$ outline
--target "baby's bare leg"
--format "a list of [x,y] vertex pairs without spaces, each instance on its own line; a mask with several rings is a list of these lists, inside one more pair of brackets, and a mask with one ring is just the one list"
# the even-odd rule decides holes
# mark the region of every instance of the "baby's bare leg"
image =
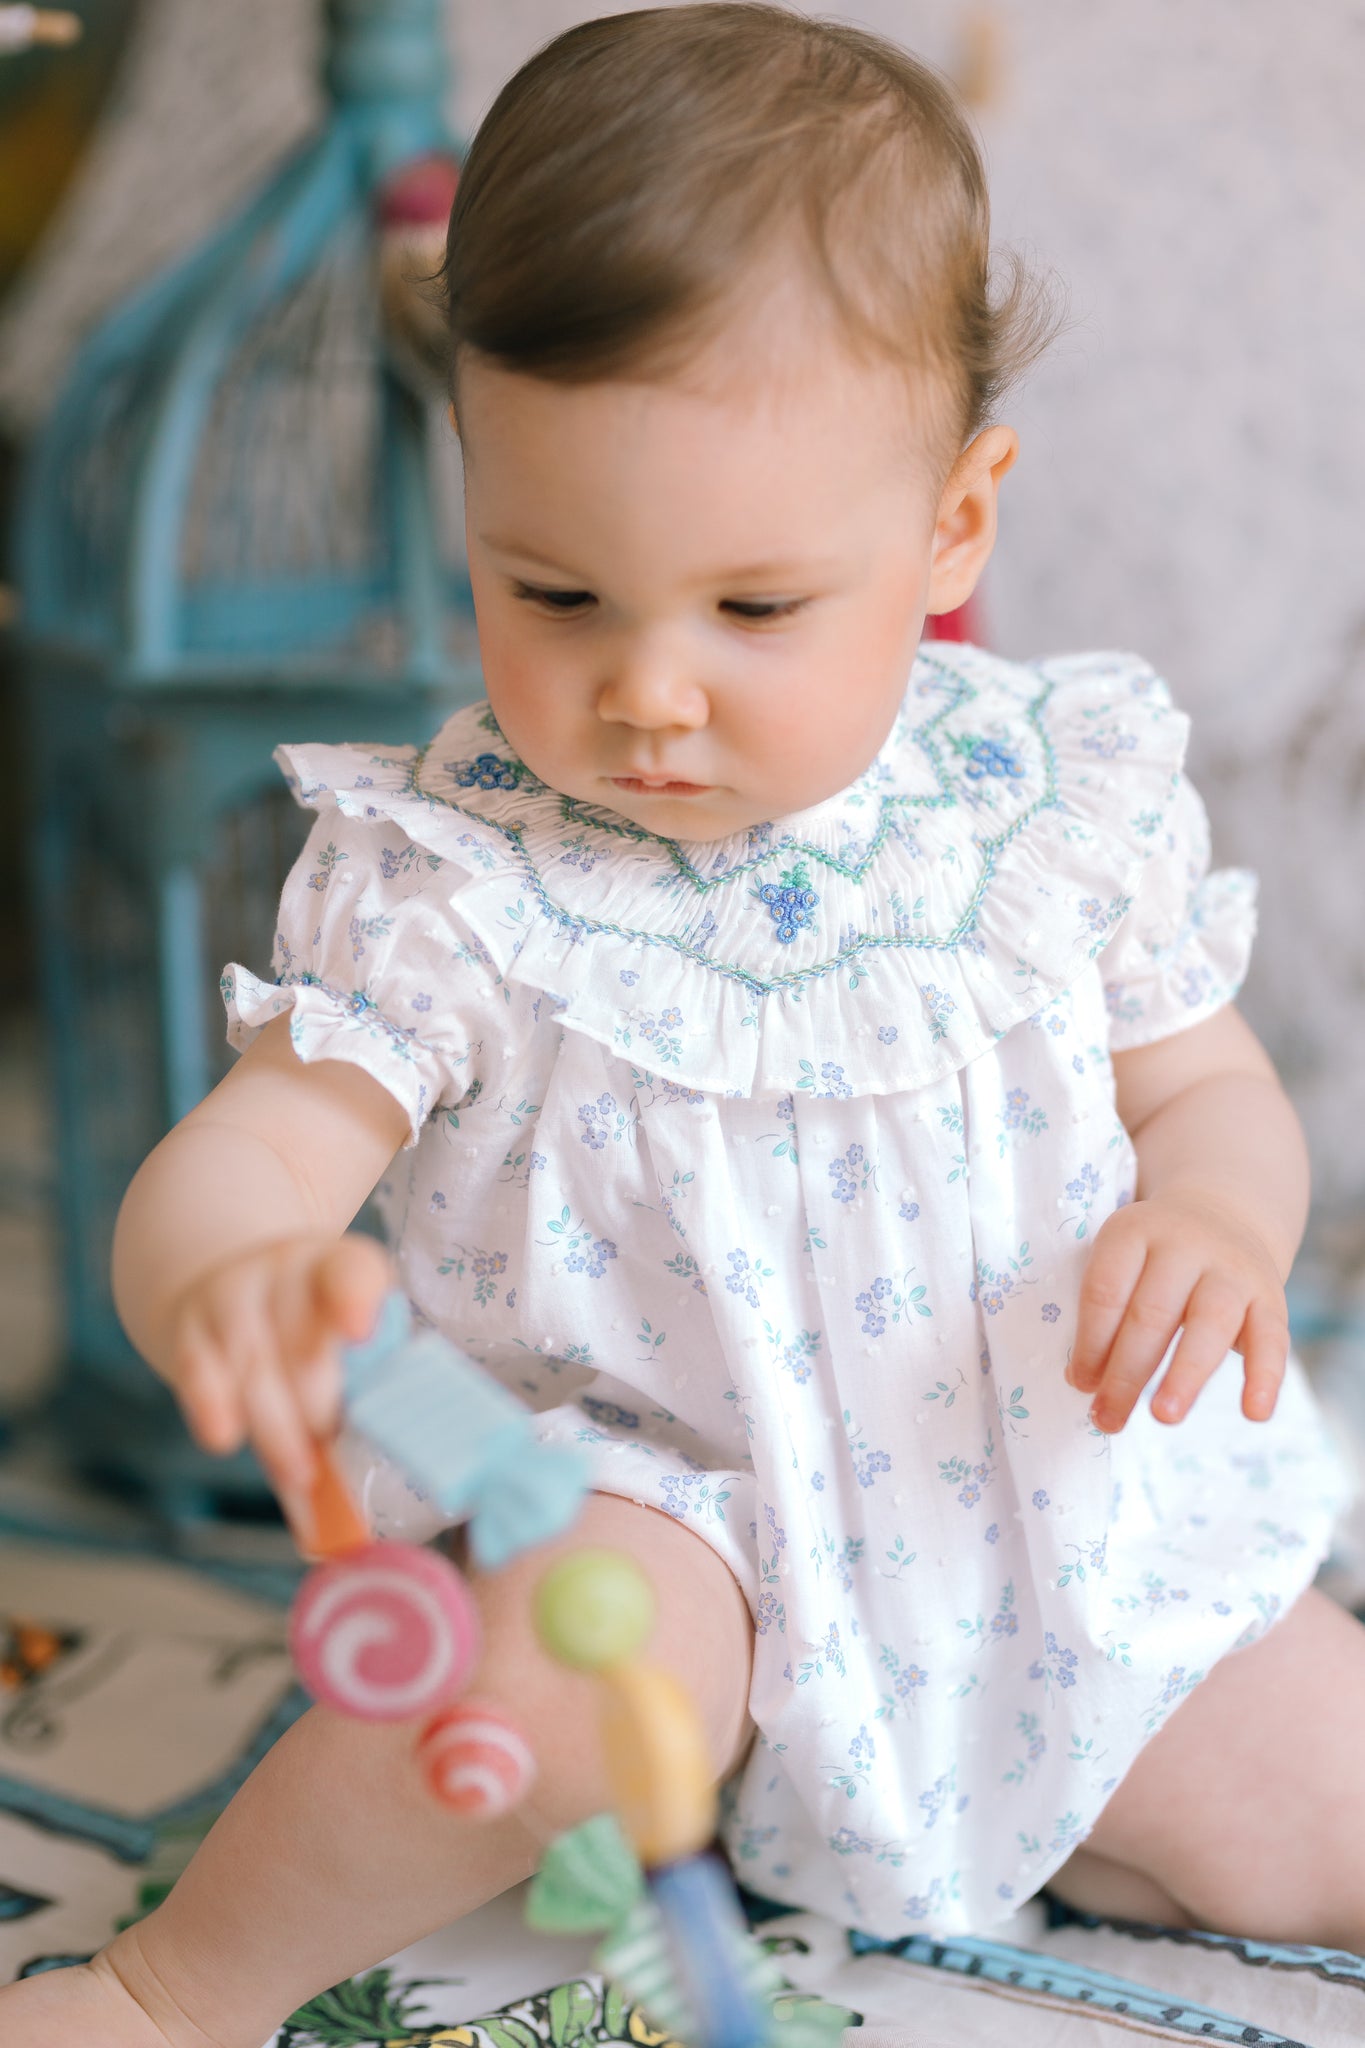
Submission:
[[1144,1749],[1102,1813],[1088,1841],[1051,1881],[1051,1888],[1080,1909],[1158,1919],[1265,1940],[1319,1944],[1365,1954],[1365,1773],[1359,1734],[1365,1722],[1365,1626],[1312,1589],[1257,1643],[1220,1661]]
[[88,1971],[59,1971],[0,1992],[0,2035],[8,2048],[68,2048],[80,2037],[123,2048],[258,2048],[285,2017],[317,1992],[480,1905],[534,1869],[546,1837],[610,1804],[597,1747],[595,1683],[551,1664],[536,1644],[529,1622],[530,1589],[553,1557],[582,1546],[607,1545],[627,1549],[651,1576],[660,1621],[650,1653],[685,1681],[703,1717],[719,1776],[733,1766],[748,1739],[747,1700],[753,1631],[744,1597],[716,1553],[671,1518],[611,1496],[592,1496],[571,1538],[536,1551],[492,1579],[476,1582],[487,1639],[474,1690],[506,1708],[527,1732],[541,1766],[528,1817],[481,1827],[463,1824],[427,1796],[410,1760],[414,1728],[375,1728],[314,1709],[281,1739],[226,1810],[166,1902],[148,1919],[118,1937]]

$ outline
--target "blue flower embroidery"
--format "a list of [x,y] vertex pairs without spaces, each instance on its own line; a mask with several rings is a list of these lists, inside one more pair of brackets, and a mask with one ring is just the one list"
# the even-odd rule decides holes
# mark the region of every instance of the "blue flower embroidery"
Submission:
[[988,739],[980,739],[969,745],[965,742],[960,743],[967,755],[966,776],[972,780],[980,780],[987,776],[998,778],[1021,779],[1025,774],[1025,769],[1015,753],[998,742]]
[[813,914],[820,900],[818,894],[809,886],[809,877],[804,863],[800,862],[782,874],[778,883],[765,883],[754,893],[767,909],[776,927],[776,936],[782,944],[790,944],[800,930],[814,923]]
[[488,792],[495,789],[512,790],[518,786],[519,776],[517,764],[505,760],[490,752],[485,752],[471,760],[445,763],[445,767],[457,786],[464,788],[477,787]]

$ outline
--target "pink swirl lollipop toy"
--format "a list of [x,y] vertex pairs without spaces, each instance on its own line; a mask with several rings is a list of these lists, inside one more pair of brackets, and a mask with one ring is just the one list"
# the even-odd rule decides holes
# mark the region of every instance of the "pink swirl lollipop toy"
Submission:
[[315,1699],[341,1713],[375,1722],[415,1718],[435,1711],[461,1691],[477,1659],[481,1640],[477,1612],[465,1584],[453,1567],[437,1554],[409,1545],[372,1543],[316,1568],[301,1587],[291,1615],[290,1647],[301,1680]]

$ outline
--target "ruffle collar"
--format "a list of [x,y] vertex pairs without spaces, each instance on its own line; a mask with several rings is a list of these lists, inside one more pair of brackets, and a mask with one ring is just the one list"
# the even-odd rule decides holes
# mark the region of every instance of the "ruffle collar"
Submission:
[[676,842],[545,787],[509,749],[487,704],[457,711],[424,748],[282,747],[276,755],[301,805],[395,822],[412,841],[449,863],[451,904],[506,978],[547,994],[562,1023],[687,1086],[734,1095],[794,1091],[841,1096],[918,1087],[968,1062],[1077,978],[1124,917],[1175,787],[1189,727],[1150,668],[1132,655],[1102,653],[1022,666],[955,643],[921,647],[894,728],[872,766],[849,789],[809,810],[718,842]]

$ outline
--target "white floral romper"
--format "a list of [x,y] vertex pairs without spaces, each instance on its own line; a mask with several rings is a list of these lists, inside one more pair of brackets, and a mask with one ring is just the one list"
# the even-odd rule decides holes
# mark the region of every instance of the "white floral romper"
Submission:
[[1189,1027],[1234,997],[1253,934],[1253,883],[1244,873],[1207,873],[1207,821],[1180,768],[1188,725],[1149,668],[1129,655],[1095,655],[1024,665],[941,643],[920,649],[893,733],[855,786],[812,809],[712,844],[675,843],[545,788],[511,753],[486,705],[459,711],[424,749],[302,746],[281,750],[292,787],[319,818],[284,892],[272,985],[230,968],[224,984],[236,1044],[286,1008],[299,1056],[360,1063],[408,1109],[413,1134],[384,1184],[403,1276],[415,1307],[541,1412],[543,1432],[584,1446],[598,1487],[661,1507],[718,1549],[750,1597],[758,1630],[750,1707],[760,1736],[728,1804],[727,1844],[750,1886],[878,1934],[959,1932],[998,1921],[1066,1860],[1146,1741],[1216,1660],[1264,1631],[1314,1577],[1345,1487],[1297,1364],[1270,1424],[1240,1418],[1240,1360],[1229,1359],[1178,1430],[1157,1426],[1144,1403],[1117,1439],[1098,1434],[1063,1377],[1084,1263],[1099,1225],[1134,1192],[1134,1152],[1116,1115],[1110,1054]]

